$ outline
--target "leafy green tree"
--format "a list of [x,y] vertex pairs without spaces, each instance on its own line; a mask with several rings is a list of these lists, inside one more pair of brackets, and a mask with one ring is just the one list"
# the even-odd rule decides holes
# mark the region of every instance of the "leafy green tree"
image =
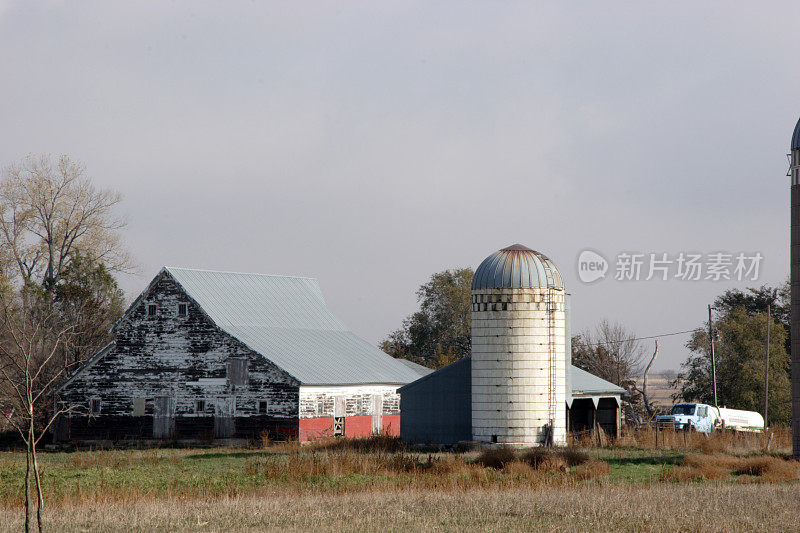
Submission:
[[434,368],[439,368],[470,354],[471,348],[471,283],[474,272],[470,267],[451,270],[446,270],[432,275],[430,280],[418,289],[417,294],[420,309],[404,320],[402,328],[391,333],[381,344],[381,349],[396,358],[404,358]]
[[790,352],[790,340],[789,336],[790,328],[789,322],[790,302],[790,284],[788,279],[780,287],[772,287],[765,285],[758,288],[749,288],[744,291],[736,289],[728,290],[716,299],[714,303],[714,308],[719,315],[724,315],[738,307],[743,307],[746,313],[753,315],[766,312],[769,305],[771,314],[776,321],[783,325],[787,333],[785,344],[787,353]]
[[[751,313],[743,304],[732,308],[725,308],[715,322],[719,338],[715,340],[715,350],[718,398],[719,406],[763,412],[767,313]],[[682,369],[673,385],[679,388],[676,398],[713,404],[713,392],[709,338],[707,327],[696,330],[687,344],[692,353],[682,365]],[[791,416],[789,366],[789,357],[785,345],[787,334],[786,328],[773,317],[770,328],[770,350],[769,423],[787,424]]]
[[53,304],[64,324],[73,324],[77,333],[69,345],[69,350],[64,353],[65,367],[82,363],[112,340],[111,328],[124,311],[124,293],[119,287],[116,280],[103,263],[98,263],[76,251],[53,289]]

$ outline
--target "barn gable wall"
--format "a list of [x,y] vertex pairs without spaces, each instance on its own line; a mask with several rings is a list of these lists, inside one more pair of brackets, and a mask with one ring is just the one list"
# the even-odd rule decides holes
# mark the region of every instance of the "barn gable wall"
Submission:
[[[235,409],[232,413],[238,433],[258,434],[260,426],[282,427],[284,432],[296,428],[299,406],[299,382],[278,367],[219,329],[168,274],[162,273],[116,326],[115,343],[108,353],[86,368],[62,389],[60,398],[68,404],[89,407],[92,398],[100,399],[100,412],[94,421],[76,417],[71,420],[72,438],[107,437],[111,430],[104,428],[103,419],[143,439],[151,435],[155,399],[160,396],[172,396],[176,421],[173,434],[188,438],[214,430],[214,407],[225,397],[235,397]],[[144,399],[145,416],[134,416],[134,405]],[[205,400],[206,412],[196,412],[197,400]],[[259,412],[259,402],[267,401],[267,413]],[[179,307],[186,304],[186,316],[179,316]],[[154,317],[148,314],[149,305],[156,305]]]

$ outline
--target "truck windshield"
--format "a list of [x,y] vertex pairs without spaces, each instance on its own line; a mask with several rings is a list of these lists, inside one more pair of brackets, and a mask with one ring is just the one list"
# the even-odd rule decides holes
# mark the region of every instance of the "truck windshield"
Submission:
[[678,404],[673,407],[671,411],[671,415],[683,415],[690,416],[694,415],[695,408],[695,404]]

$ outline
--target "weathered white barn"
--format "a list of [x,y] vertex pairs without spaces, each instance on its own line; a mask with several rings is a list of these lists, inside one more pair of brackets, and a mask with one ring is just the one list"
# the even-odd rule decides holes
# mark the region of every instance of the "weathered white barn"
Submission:
[[271,438],[297,438],[302,441],[329,435],[364,436],[378,432],[399,435],[400,417],[398,387],[420,378],[420,370],[393,358],[348,330],[327,306],[316,279],[164,267],[113,327],[114,341],[95,355],[60,387],[58,402],[85,407],[87,414],[74,414],[61,420],[55,431],[56,440],[122,440],[157,439],[206,440],[217,438],[251,438],[266,434]]

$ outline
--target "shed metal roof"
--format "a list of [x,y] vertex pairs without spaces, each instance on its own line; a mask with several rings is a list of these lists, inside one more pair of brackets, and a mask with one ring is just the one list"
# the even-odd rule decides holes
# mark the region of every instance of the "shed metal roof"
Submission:
[[304,384],[408,383],[419,378],[419,373],[393,358],[348,330],[326,305],[318,281],[312,278],[224,272],[170,267],[164,267],[166,271],[221,329],[271,361]]
[[622,394],[626,392],[623,388],[596,376],[573,365],[571,367],[571,386],[573,395],[584,394]]

